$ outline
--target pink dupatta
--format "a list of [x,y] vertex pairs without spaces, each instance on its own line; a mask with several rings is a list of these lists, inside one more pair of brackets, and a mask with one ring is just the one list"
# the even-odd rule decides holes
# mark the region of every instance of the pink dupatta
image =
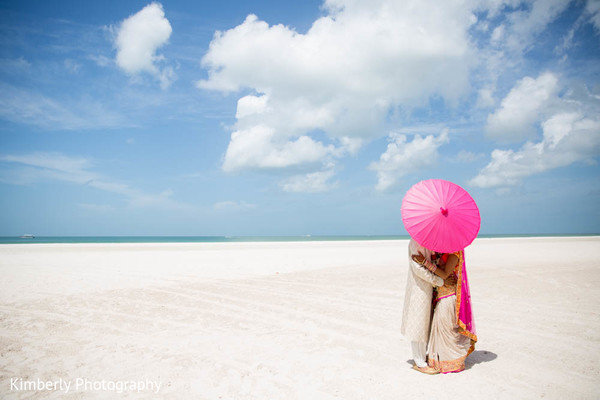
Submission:
[[472,343],[469,354],[474,350],[474,344],[477,340],[474,321],[471,304],[471,299],[465,260],[464,251],[458,252],[459,258],[458,276],[456,298],[456,312],[457,322],[459,326],[460,333],[470,338]]

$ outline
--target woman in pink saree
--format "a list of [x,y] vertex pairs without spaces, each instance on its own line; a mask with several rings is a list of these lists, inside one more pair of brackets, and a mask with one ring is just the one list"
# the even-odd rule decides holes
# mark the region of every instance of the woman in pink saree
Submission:
[[465,264],[464,250],[445,254],[433,253],[431,260],[417,256],[415,261],[421,263],[434,273],[444,279],[444,285],[440,287],[434,295],[434,311],[427,351],[428,355],[428,367],[420,371],[428,374],[459,372],[465,369],[465,359],[474,349],[474,345],[477,340],[471,306],[470,292]]

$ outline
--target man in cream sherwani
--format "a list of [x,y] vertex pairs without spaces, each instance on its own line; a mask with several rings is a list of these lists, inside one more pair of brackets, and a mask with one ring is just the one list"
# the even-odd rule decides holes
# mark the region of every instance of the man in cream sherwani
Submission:
[[431,251],[421,246],[411,238],[409,245],[409,270],[406,289],[401,330],[401,333],[411,341],[413,358],[417,368],[427,368],[426,355],[426,350],[430,329],[433,286],[443,286],[444,280],[413,260],[411,256],[420,253],[427,259],[431,260]]

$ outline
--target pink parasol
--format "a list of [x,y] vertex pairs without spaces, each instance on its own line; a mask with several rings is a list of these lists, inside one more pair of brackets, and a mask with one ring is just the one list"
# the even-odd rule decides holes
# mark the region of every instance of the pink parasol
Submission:
[[410,236],[417,242],[427,248],[440,253],[448,253],[462,250],[474,240],[480,230],[480,216],[478,208],[472,197],[461,187],[451,182],[439,179],[432,179],[419,182],[409,189],[403,200],[401,210],[403,223]]

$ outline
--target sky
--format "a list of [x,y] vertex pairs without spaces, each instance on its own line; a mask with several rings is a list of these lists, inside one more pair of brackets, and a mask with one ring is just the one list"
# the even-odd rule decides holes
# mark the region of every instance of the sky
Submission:
[[189,236],[342,235],[405,235],[399,207],[407,190],[422,179],[447,179],[465,188],[480,206],[482,234],[555,234],[600,233],[600,0],[556,0],[430,0],[220,1],[1,1],[0,8],[0,237],[30,233],[45,236],[173,235]]

